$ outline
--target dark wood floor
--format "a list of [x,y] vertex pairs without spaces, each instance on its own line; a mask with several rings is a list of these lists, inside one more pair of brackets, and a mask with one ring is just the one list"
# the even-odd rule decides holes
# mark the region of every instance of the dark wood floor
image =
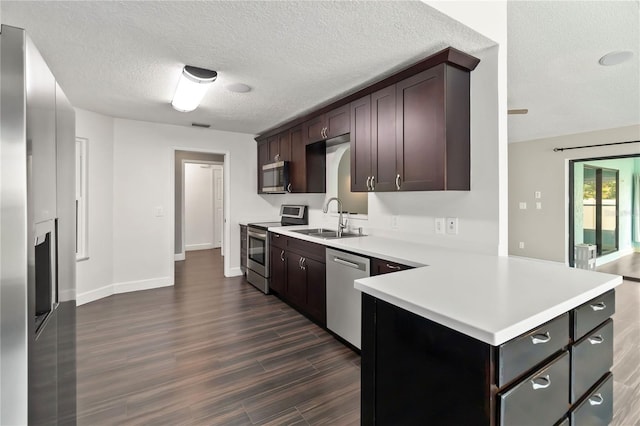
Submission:
[[636,281],[640,281],[640,253],[633,253],[612,262],[610,262],[597,268],[598,271],[608,273],[621,275],[627,279]]
[[[176,286],[116,295],[77,308],[78,425],[152,424],[157,425],[248,425],[254,424],[289,425],[325,424],[338,425],[359,424],[360,358],[326,332],[274,297],[261,294],[240,277],[224,278],[219,250],[188,252],[186,261],[176,263]],[[618,288],[615,321],[614,366],[614,426],[640,425],[640,283],[627,281]]]
[[173,287],[116,295],[81,306],[77,309],[78,397],[78,425],[131,424],[175,425],[328,424],[359,424],[360,398],[360,357],[275,297],[262,294],[241,278],[223,278],[220,250],[188,252],[186,261],[176,263],[176,283]]

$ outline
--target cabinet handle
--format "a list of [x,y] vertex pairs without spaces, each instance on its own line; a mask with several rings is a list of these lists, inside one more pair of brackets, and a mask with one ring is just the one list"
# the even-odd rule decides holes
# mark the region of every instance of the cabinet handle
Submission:
[[588,399],[589,400],[589,404],[593,406],[601,405],[603,403],[604,399],[600,393],[596,394],[595,394]]
[[276,238],[280,238],[280,235],[278,234],[274,234],[272,235]]
[[327,138],[328,138],[328,127],[325,127],[324,130],[324,137]]
[[598,311],[603,310],[607,307],[606,306],[604,302],[598,302],[600,303],[592,304],[590,306],[593,311]]
[[368,191],[372,190],[371,189],[370,184],[371,176],[369,176],[367,177],[366,186]]
[[274,157],[274,161],[276,162],[280,160],[280,154],[276,154]]
[[306,270],[306,258],[301,258],[301,269]]
[[285,261],[284,254],[285,253],[283,249],[281,252],[281,253],[280,257],[283,262]]
[[600,335],[596,335],[598,336],[589,337],[588,340],[592,345],[604,343],[604,338]]
[[546,332],[542,334],[536,334],[532,336],[531,335],[532,342],[535,346],[535,344],[546,343],[550,341],[551,339],[549,332]]
[[299,260],[299,268],[302,269],[302,259],[304,258],[300,257]]
[[287,190],[290,194],[292,192],[291,188],[291,184],[290,182],[287,186]]
[[397,174],[396,179],[396,184],[397,190],[400,190],[401,188],[401,178],[399,174]]
[[386,266],[388,269],[399,270],[401,269],[401,267],[393,265],[391,265],[387,263]]
[[548,388],[551,384],[549,375],[545,375],[547,376],[539,377],[535,378],[531,380],[532,386],[534,390]]
[[375,176],[371,176],[371,190],[374,191],[375,189]]

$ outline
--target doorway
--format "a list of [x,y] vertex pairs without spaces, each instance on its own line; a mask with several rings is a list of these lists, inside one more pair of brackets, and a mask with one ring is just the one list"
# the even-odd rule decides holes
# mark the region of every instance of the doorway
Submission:
[[[627,277],[640,279],[640,262],[633,260],[640,257],[640,155],[629,155],[625,156],[571,160],[569,169],[570,179],[569,198],[570,202],[569,211],[569,261],[571,266],[575,265],[574,257],[576,244],[587,244],[595,246],[596,254],[596,269],[608,272],[614,272]],[[623,269],[618,265],[626,265]]]
[[215,163],[205,162],[192,162],[184,160],[184,243],[185,251],[203,250],[222,247],[223,213],[223,186],[222,181],[223,177],[223,167]]

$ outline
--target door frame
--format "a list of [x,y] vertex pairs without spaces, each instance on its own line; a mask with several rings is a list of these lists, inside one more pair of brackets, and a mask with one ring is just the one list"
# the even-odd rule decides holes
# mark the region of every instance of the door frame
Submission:
[[575,178],[574,173],[575,163],[580,163],[604,160],[615,160],[629,158],[640,158],[640,155],[636,154],[623,154],[625,155],[594,157],[575,159],[568,159],[569,165],[569,175],[568,186],[567,190],[569,203],[568,204],[568,231],[569,236],[568,243],[568,262],[570,267],[575,267],[575,217],[574,210],[575,206],[574,191]]

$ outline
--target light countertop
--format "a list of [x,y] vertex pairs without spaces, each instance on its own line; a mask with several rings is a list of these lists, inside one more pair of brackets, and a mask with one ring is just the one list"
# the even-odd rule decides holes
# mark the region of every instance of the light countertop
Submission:
[[356,289],[489,344],[497,346],[550,320],[592,299],[622,283],[620,276],[572,268],[550,262],[477,254],[451,249],[373,236],[326,240],[291,232],[307,226],[269,228],[270,231],[335,248],[405,264],[417,268],[389,274],[355,280]]

